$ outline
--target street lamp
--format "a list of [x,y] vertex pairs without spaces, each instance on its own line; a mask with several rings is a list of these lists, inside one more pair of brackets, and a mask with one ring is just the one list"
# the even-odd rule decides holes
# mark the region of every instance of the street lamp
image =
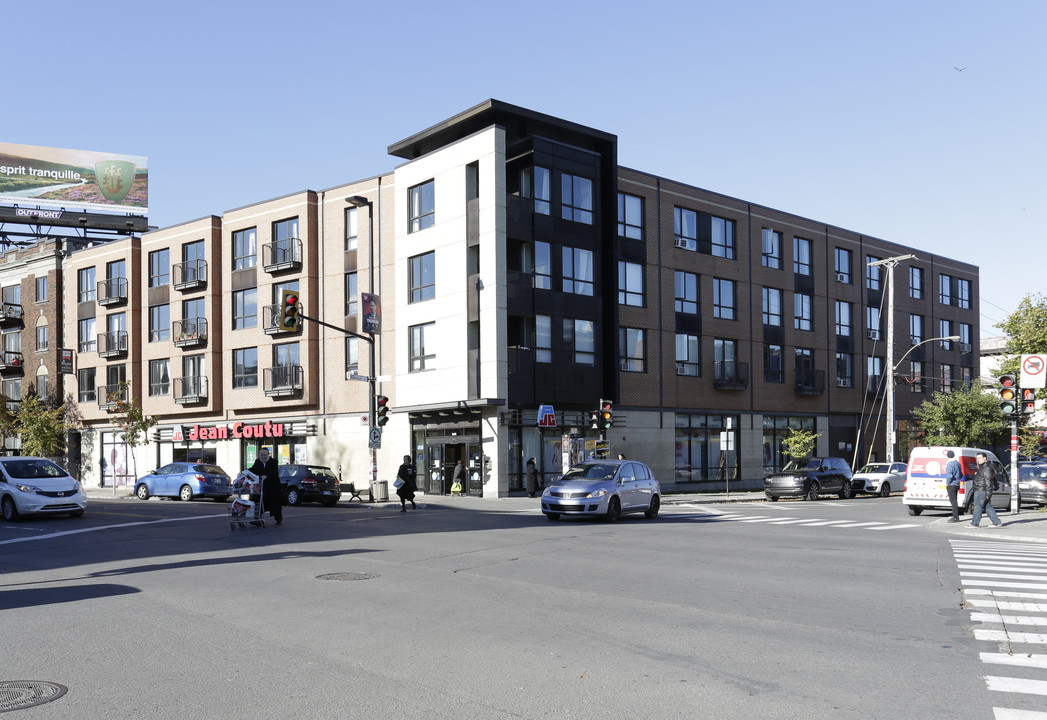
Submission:
[[[369,287],[369,292],[377,295],[375,286],[373,216],[373,204],[368,198],[358,195],[345,198],[348,204],[356,208],[367,208],[368,214]],[[369,430],[376,428],[377,415],[376,398],[376,378],[377,374],[375,344],[373,336],[369,345],[369,358],[370,370],[368,379],[369,383]],[[376,448],[370,447],[371,475],[369,491],[371,502],[375,502],[374,492],[377,481],[377,455]]]
[[888,463],[894,462],[896,441],[895,414],[895,374],[909,353],[917,347],[926,343],[937,341],[960,341],[960,336],[954,335],[950,336],[930,338],[919,342],[910,347],[899,359],[897,363],[889,368],[890,374],[888,381],[889,385],[887,392],[886,405],[886,459]]

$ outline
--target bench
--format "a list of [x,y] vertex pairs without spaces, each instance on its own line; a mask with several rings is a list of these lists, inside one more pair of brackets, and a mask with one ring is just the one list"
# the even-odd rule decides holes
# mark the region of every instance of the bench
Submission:
[[359,492],[355,487],[355,483],[350,482],[344,490],[350,494],[349,501],[351,501],[355,498],[361,502],[363,502]]

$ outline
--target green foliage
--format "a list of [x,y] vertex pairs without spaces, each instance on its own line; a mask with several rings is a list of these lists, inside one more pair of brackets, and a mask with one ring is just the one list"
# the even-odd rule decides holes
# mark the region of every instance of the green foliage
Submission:
[[148,443],[148,430],[157,424],[158,420],[154,417],[145,415],[140,405],[135,398],[130,398],[130,393],[126,383],[121,383],[115,403],[116,412],[115,423],[120,430],[120,438],[132,448],[131,456],[134,469],[134,475],[137,476],[137,467],[136,458],[133,450],[135,446]]
[[1019,429],[1019,454],[1026,457],[1038,456],[1042,446],[1040,441],[1041,437],[1041,433],[1025,427]]
[[820,434],[810,431],[792,427],[788,431],[788,432],[782,440],[782,453],[794,459],[804,459],[810,457],[814,452],[816,441]]
[[64,404],[54,408],[34,395],[27,395],[22,399],[17,413],[13,415],[13,427],[21,436],[21,453],[25,455],[44,457],[56,457],[64,452],[65,446],[66,424],[65,420],[66,408]]
[[[1000,365],[1000,373],[1020,373],[1020,355],[1025,354],[1038,354],[1047,353],[1047,297],[1041,294],[1024,297],[1016,311],[995,326],[1007,334],[1007,353]],[[1038,397],[1044,397],[1044,390],[1039,390]]]
[[948,445],[977,447],[996,446],[1005,436],[1009,436],[1009,420],[1000,413],[998,399],[994,393],[987,392],[979,382],[974,382],[969,389],[962,386],[950,392],[935,392],[930,398],[912,411],[918,431],[923,434],[924,442],[929,445]]

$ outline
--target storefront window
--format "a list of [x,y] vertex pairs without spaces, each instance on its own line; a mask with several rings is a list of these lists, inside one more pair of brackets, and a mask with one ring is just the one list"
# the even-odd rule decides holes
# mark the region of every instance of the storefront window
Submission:
[[790,459],[782,453],[782,442],[792,428],[811,432],[815,432],[815,418],[810,417],[764,416],[763,421],[763,459],[764,473],[770,473],[782,468],[785,463]]
[[[676,414],[675,461],[677,483],[725,483],[738,479],[738,428],[741,420],[736,416],[688,414]],[[725,451],[721,447],[721,434],[724,430],[733,433],[734,449]]]

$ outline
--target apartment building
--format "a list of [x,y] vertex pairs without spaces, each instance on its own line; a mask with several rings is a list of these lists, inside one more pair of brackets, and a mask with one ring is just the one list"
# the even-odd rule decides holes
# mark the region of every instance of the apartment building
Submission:
[[[134,473],[177,459],[206,459],[235,472],[267,444],[280,460],[327,464],[361,487],[371,479],[370,384],[356,379],[369,376],[394,409],[377,451],[377,478],[391,480],[404,454],[414,456],[424,492],[448,492],[450,471],[460,458],[470,469],[466,492],[496,498],[522,489],[524,462],[532,456],[547,479],[572,460],[602,449],[648,462],[666,488],[759,487],[765,471],[781,465],[780,440],[791,426],[819,432],[818,452],[860,461],[884,455],[883,398],[892,376],[902,438],[911,409],[937,391],[973,380],[978,318],[978,267],[618,165],[615,135],[491,99],[388,147],[401,164],[389,173],[321,191],[308,190],[77,252],[65,259],[63,273],[79,290],[66,296],[64,331],[78,340],[76,392],[85,408],[79,470],[86,481],[129,482]],[[123,387],[159,422],[145,447],[125,448],[114,435],[110,400]],[[912,254],[894,268],[895,368],[886,368],[887,275],[875,262]],[[297,332],[281,332],[276,321],[281,289],[298,291],[306,319]],[[372,342],[362,326],[361,293],[380,296],[381,325]],[[615,424],[602,438],[587,416],[603,399],[614,402]]]

